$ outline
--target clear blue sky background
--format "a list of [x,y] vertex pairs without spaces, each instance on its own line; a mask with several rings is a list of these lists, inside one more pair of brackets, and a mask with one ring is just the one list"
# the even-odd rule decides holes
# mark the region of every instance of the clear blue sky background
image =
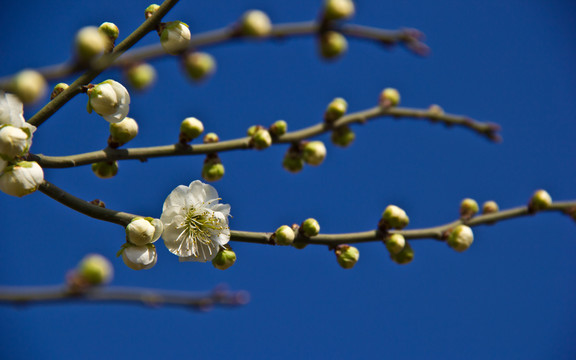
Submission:
[[[205,49],[216,57],[219,69],[213,78],[198,87],[184,77],[175,58],[154,60],[160,78],[155,88],[143,94],[133,93],[130,115],[140,123],[140,134],[129,146],[163,145],[175,142],[181,120],[195,115],[224,140],[244,136],[247,126],[285,119],[293,130],[319,122],[326,104],[338,95],[348,99],[351,112],[373,107],[383,87],[399,88],[404,106],[424,108],[435,102],[450,112],[501,124],[504,143],[494,144],[463,128],[448,128],[419,121],[382,119],[355,128],[358,140],[348,149],[335,148],[324,134],[329,153],[324,165],[293,175],[280,166],[286,146],[277,146],[262,152],[242,151],[221,154],[227,175],[215,185],[225,203],[232,204],[232,230],[273,231],[280,225],[317,217],[325,234],[373,230],[386,204],[398,204],[410,214],[410,229],[438,225],[457,218],[460,199],[496,200],[503,209],[525,204],[535,189],[546,188],[555,200],[575,199],[576,109],[576,3],[564,0],[546,1],[390,1],[358,0],[354,23],[386,28],[415,27],[425,32],[432,52],[428,58],[418,58],[402,48],[387,50],[371,42],[351,40],[348,54],[333,64],[319,60],[312,37],[273,42],[225,44]],[[185,290],[207,290],[221,283],[251,292],[252,301],[246,307],[198,313],[175,308],[154,309],[123,305],[52,305],[21,308],[0,307],[0,357],[6,359],[198,358],[309,359],[371,358],[414,359],[572,359],[576,357],[576,225],[567,217],[553,212],[475,229],[476,240],[470,250],[461,254],[434,240],[414,240],[415,260],[404,267],[391,262],[382,243],[360,244],[361,261],[351,270],[342,270],[326,247],[289,248],[233,243],[239,261],[224,273],[207,264],[181,263],[159,242],[159,263],[150,271],[134,272],[114,256],[124,241],[124,229],[85,217],[38,193],[19,199],[1,194],[0,285],[58,284],[86,253],[99,252],[115,264],[114,284]],[[147,1],[68,1],[28,1],[4,3],[0,15],[0,76],[20,70],[68,60],[76,29],[110,20],[119,26],[122,39],[140,24]],[[107,181],[96,178],[88,167],[44,171],[47,179],[82,199],[103,199],[110,208],[159,217],[163,201],[173,188],[200,178],[202,156],[122,162],[118,176]],[[36,131],[32,152],[61,156],[104,148],[109,126],[100,116],[86,114],[86,96],[78,96]],[[181,1],[165,19],[187,21],[193,33],[218,28],[236,20],[248,8],[267,10],[274,23],[315,19],[322,1],[242,1]],[[123,80],[116,70],[97,78]],[[154,32],[142,41],[148,45],[159,41]],[[40,107],[26,109],[27,118]]]

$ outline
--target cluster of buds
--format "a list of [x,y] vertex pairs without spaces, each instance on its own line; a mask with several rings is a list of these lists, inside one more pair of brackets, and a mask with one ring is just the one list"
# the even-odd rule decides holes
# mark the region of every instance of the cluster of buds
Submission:
[[391,234],[387,234],[384,240],[385,245],[389,253],[392,260],[398,264],[405,264],[409,263],[413,260],[414,254],[413,250],[410,245],[405,239],[404,236],[398,233]]
[[316,166],[320,165],[325,159],[327,151],[323,141],[302,141],[302,142],[294,144],[289,148],[283,160],[283,166],[288,172],[296,173],[302,170],[305,163],[309,165]]
[[262,150],[267,148],[271,146],[275,139],[283,135],[287,132],[287,125],[286,121],[282,120],[278,120],[272,124],[269,128],[259,125],[254,125],[248,128],[247,134],[250,138],[250,146],[258,150]]
[[160,220],[148,217],[144,218],[140,217],[135,217],[126,227],[126,242],[118,252],[117,256],[121,255],[124,263],[130,268],[134,270],[143,270],[152,268],[157,263],[157,255],[154,243],[159,239],[163,231],[163,225]]

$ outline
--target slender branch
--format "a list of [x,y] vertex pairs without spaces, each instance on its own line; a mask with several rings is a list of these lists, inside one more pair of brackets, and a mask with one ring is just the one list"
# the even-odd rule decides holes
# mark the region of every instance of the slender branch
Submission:
[[248,294],[242,291],[236,292],[230,292],[218,289],[210,292],[197,293],[193,292],[171,291],[144,288],[116,287],[92,288],[81,291],[71,291],[67,286],[44,286],[40,287],[0,287],[0,305],[35,305],[45,303],[78,302],[97,302],[139,304],[152,307],[157,307],[166,305],[186,307],[201,310],[207,310],[214,306],[228,306],[226,307],[245,305],[248,301]]
[[[421,51],[414,49],[413,44],[420,44],[417,30],[411,29],[390,30],[380,29],[350,24],[340,26],[339,31],[346,35],[390,45],[401,43],[405,44],[418,55],[422,55]],[[244,39],[235,32],[234,25],[193,35],[190,42],[190,49],[213,46],[224,43]],[[111,66],[120,67],[147,60],[167,56],[159,43],[154,45],[144,46],[126,53],[118,59],[118,56],[108,58],[106,67]],[[313,20],[308,22],[286,23],[274,25],[268,40],[279,40],[292,37],[318,34],[320,28],[319,24]],[[36,70],[48,80],[56,80],[78,72],[91,70],[69,61],[62,63],[44,67]],[[14,75],[0,77],[0,89],[7,89]],[[155,26],[170,8],[165,8],[166,12],[154,16],[148,25],[145,21],[146,30],[149,24]],[[171,1],[168,6],[172,7],[176,1]],[[137,34],[138,28],[133,34]]]
[[[215,143],[192,145],[185,145],[179,144],[151,147],[120,149],[106,148],[102,150],[81,154],[65,156],[48,156],[40,154],[29,154],[28,159],[37,162],[44,168],[63,168],[79,166],[105,161],[136,159],[143,161],[149,158],[190,155],[195,155],[246,149],[251,149],[250,137],[244,137],[236,139]],[[287,133],[273,140],[273,144],[290,143],[296,142],[328,132],[337,127],[355,123],[363,123],[370,119],[384,117],[426,119],[435,122],[441,122],[448,126],[458,125],[470,129],[493,141],[499,141],[500,137],[497,133],[499,126],[495,124],[479,122],[464,116],[448,114],[439,114],[430,110],[394,107],[390,108],[376,107],[353,113],[342,117],[332,124],[321,123],[299,130]]]
[[68,88],[53,99],[27,121],[34,126],[39,126],[76,95],[80,93],[83,85],[87,85],[108,67],[113,64],[116,59],[150,32],[156,29],[162,18],[179,0],[165,0],[158,10],[125,39],[119,44],[118,44],[110,54],[106,54],[96,61],[93,67],[73,82]]

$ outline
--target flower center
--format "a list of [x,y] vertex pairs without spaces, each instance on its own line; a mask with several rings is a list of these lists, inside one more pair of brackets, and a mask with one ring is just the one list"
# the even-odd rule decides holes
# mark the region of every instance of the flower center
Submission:
[[178,248],[179,251],[192,252],[192,256],[198,256],[199,245],[206,245],[211,256],[212,253],[212,242],[219,234],[221,232],[227,228],[220,219],[215,216],[213,212],[202,209],[202,206],[197,207],[193,206],[187,210],[185,219],[178,228],[182,228],[183,230],[178,240],[183,239]]

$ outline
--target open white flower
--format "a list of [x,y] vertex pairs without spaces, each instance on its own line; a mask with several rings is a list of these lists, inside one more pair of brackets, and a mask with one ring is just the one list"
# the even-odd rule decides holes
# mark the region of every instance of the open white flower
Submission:
[[220,250],[230,240],[230,231],[228,225],[228,218],[230,211],[230,205],[219,203],[218,193],[214,187],[197,180],[186,186],[181,185],[172,191],[164,202],[161,220],[164,225],[163,239],[169,251],[180,257],[180,261],[197,261],[204,262],[212,260]]
[[107,80],[99,84],[88,90],[89,100],[87,107],[89,114],[93,110],[100,115],[106,120],[111,123],[117,123],[123,120],[128,115],[130,100],[130,96],[126,88],[121,84],[113,80]]
[[0,125],[5,124],[9,124],[17,127],[21,127],[25,125],[25,120],[23,116],[23,105],[21,101],[13,94],[5,93],[0,91]]

